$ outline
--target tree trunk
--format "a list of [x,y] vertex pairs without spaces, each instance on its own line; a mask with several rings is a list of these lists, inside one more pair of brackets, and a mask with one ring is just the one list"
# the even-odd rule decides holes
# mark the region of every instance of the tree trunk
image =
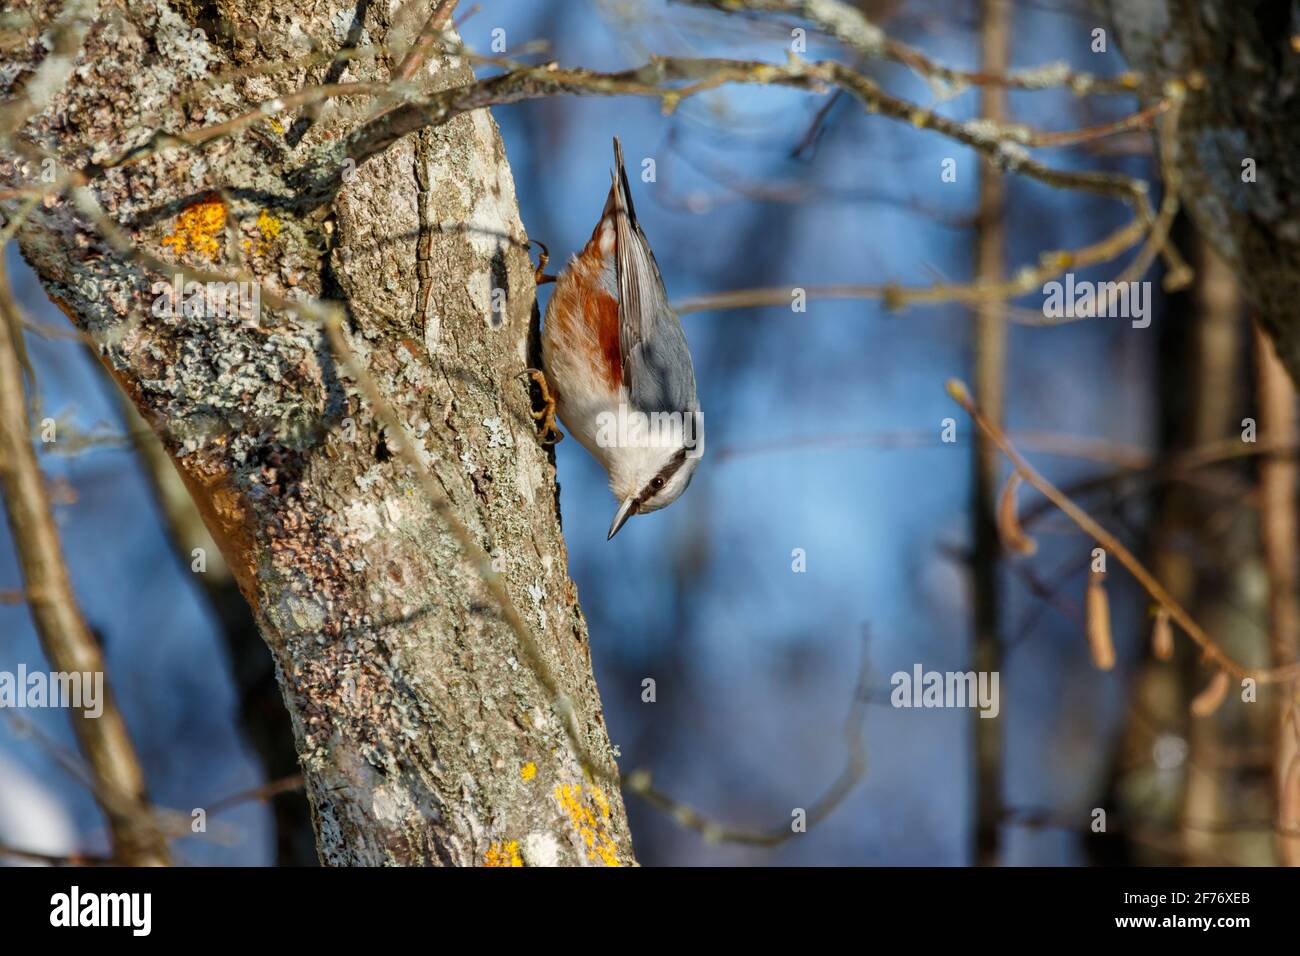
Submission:
[[1158,98],[1167,82],[1197,77],[1199,88],[1190,91],[1179,127],[1177,163],[1183,174],[1182,197],[1198,227],[1231,266],[1293,380],[1300,383],[1300,221],[1295,214],[1300,185],[1300,59],[1295,52],[1295,26],[1300,20],[1300,0],[1106,0],[1121,48],[1131,67],[1146,76],[1145,97]]
[[[40,203],[18,233],[21,247],[53,299],[100,344],[99,356],[165,443],[259,623],[292,718],[322,861],[327,864],[633,864],[621,794],[586,778],[556,711],[487,588],[435,511],[418,477],[332,350],[321,328],[295,313],[262,307],[260,321],[228,315],[161,315],[154,283],[176,280],[112,250],[82,206],[65,197]],[[489,554],[575,712],[578,736],[598,762],[613,762],[589,660],[585,622],[567,568],[552,462],[537,442],[522,371],[535,340],[535,287],[509,168],[493,118],[481,110],[405,138],[352,171],[333,201],[307,209],[290,195],[290,174],[376,109],[374,100],[351,98],[270,114],[202,148],[172,148],[105,173],[92,186],[108,215],[146,255],[229,272],[242,265],[269,290],[291,298],[300,291],[346,304],[350,347],[396,413],[453,510]],[[98,14],[75,72],[46,108],[24,127],[24,137],[74,169],[108,162],[161,128],[174,132],[229,119],[258,104],[324,82],[387,81],[430,9],[412,9],[409,22],[390,22],[389,5],[361,3],[342,19],[324,2],[127,0]],[[434,54],[418,81],[442,88],[472,80],[464,60]],[[232,69],[242,76],[179,104],[177,95]],[[329,61],[339,49],[383,45],[384,56]],[[256,76],[266,64],[300,61],[320,49],[325,61]]]
[[[1002,542],[996,525],[996,506],[1002,457],[996,446],[977,430],[973,440],[972,513],[972,588],[975,668],[982,673],[998,672],[1002,666],[1000,631]],[[1003,790],[1003,721],[973,711],[975,782],[975,861],[980,865],[998,865],[1004,807]],[[976,307],[974,330],[974,378],[976,393],[987,418],[1000,428],[1004,426],[1007,346],[1006,303],[989,301]],[[1003,280],[1005,269],[1006,184],[1002,172],[990,161],[979,162],[979,212],[975,229],[975,279],[993,284]],[[1007,71],[1012,33],[1010,0],[984,0],[981,6],[981,69],[995,74]],[[980,117],[997,123],[1006,123],[1006,91],[995,86],[980,89]]]
[[[246,600],[217,548],[193,500],[165,448],[117,386],[111,384],[138,460],[153,489],[172,547],[183,568],[192,570],[196,549],[203,552],[205,569],[198,579],[222,638],[231,670],[244,736],[257,755],[269,783],[286,784],[299,773],[297,749],[289,716],[284,707],[274,665]],[[279,866],[312,866],[317,862],[315,837],[307,801],[300,788],[288,788],[267,800],[275,822],[276,844],[275,862]]]

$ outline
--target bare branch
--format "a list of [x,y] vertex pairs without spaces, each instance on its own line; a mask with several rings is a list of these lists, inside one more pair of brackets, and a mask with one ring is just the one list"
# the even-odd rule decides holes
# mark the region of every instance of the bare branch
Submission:
[[856,7],[839,0],[682,0],[685,4],[730,12],[781,13],[797,16],[817,25],[823,32],[865,57],[891,60],[906,66],[933,83],[945,86],[944,95],[952,96],[971,86],[991,86],[1030,91],[1065,87],[1079,95],[1094,93],[1134,93],[1141,84],[1141,76],[1128,72],[1115,78],[1102,78],[1088,73],[1072,71],[1062,62],[1016,71],[966,71],[945,67],[913,47],[890,37]]
[[1174,598],[1129,549],[1112,534],[1032,467],[1020,454],[1001,430],[989,422],[975,404],[964,384],[951,379],[948,384],[949,395],[963,407],[983,433],[994,442],[1026,481],[1046,497],[1085,533],[1091,537],[1126,568],[1154,600],[1169,611],[1171,617],[1203,652],[1205,657],[1226,673],[1239,678],[1251,678],[1261,683],[1280,683],[1293,681],[1300,673],[1300,662],[1267,669],[1248,668],[1226,653]]
[[[5,277],[0,283],[0,424],[0,480],[11,530],[24,578],[27,603],[44,651],[55,670],[68,673],[103,674],[105,667],[102,655],[77,605],[37,461],[31,445],[21,367],[12,336],[22,328]],[[73,727],[97,785],[96,792],[109,824],[116,860],[129,865],[166,865],[169,853],[148,809],[144,776],[122,717],[105,683],[105,699],[102,714],[94,719],[78,709],[71,712]],[[103,793],[115,794],[118,799],[103,799]]]

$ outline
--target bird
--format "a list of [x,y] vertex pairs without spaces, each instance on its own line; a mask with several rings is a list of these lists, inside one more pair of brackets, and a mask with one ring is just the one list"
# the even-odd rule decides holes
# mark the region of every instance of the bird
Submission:
[[[636,217],[620,141],[615,136],[612,181],[607,200],[590,239],[557,276],[542,326],[542,369],[524,370],[538,384],[544,408],[531,412],[542,424],[542,441],[554,443],[564,438],[555,425],[555,415],[606,471],[618,505],[606,538],[610,541],[631,517],[659,510],[675,502],[690,484],[704,452],[703,414],[699,403],[691,353],[678,315],[672,310],[653,252]],[[545,248],[537,279],[544,282]]]

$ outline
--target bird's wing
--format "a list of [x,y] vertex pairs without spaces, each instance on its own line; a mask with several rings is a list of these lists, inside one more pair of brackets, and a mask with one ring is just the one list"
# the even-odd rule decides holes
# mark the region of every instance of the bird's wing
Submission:
[[692,362],[680,321],[670,306],[656,261],[636,218],[619,140],[614,138],[615,162],[611,198],[614,208],[616,265],[619,293],[620,348],[624,380],[634,404],[640,410],[687,411],[698,407]]

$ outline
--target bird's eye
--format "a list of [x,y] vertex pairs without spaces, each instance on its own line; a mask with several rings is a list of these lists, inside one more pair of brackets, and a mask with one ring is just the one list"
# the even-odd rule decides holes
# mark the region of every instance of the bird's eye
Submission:
[[665,484],[664,478],[660,476],[657,476],[652,480],[651,485],[654,489],[658,490],[663,488]]

